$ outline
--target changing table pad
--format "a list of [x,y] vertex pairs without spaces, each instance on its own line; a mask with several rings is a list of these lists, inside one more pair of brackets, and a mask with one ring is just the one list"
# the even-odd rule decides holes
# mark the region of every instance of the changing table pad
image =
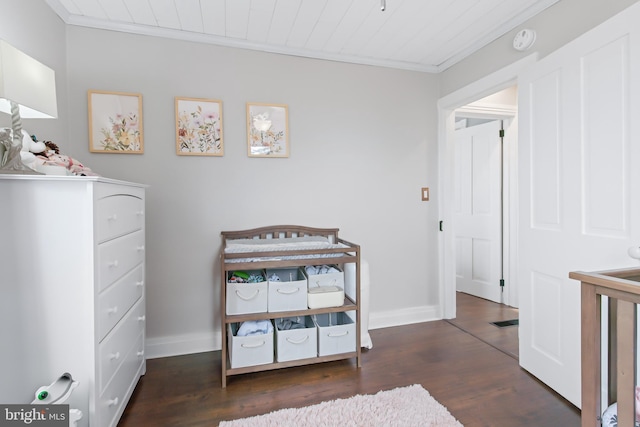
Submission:
[[[350,248],[346,245],[341,243],[333,244],[328,238],[321,236],[306,236],[299,237],[268,239],[235,239],[226,241],[225,253],[230,254],[283,251],[333,249]],[[310,258],[327,258],[344,256],[342,253],[327,253],[325,254],[311,254],[289,255],[265,257],[237,258],[227,259],[226,262],[231,263],[264,261],[269,260],[303,259]]]

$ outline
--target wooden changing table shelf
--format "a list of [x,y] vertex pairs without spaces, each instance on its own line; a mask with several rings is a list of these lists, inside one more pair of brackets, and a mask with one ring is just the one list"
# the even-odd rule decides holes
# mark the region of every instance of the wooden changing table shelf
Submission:
[[[220,303],[222,338],[221,374],[222,388],[226,387],[227,376],[347,359],[356,358],[357,367],[361,368],[361,353],[360,264],[360,246],[339,238],[337,228],[316,228],[292,225],[279,225],[239,231],[222,231],[222,248],[220,252],[221,270],[221,298]],[[232,323],[254,320],[275,319],[284,317],[305,316],[317,314],[347,312],[355,311],[356,349],[351,352],[280,362],[236,368],[230,368],[227,326]],[[252,270],[325,264],[336,264],[343,265],[347,263],[355,263],[355,301],[345,294],[345,303],[338,307],[271,312],[267,312],[226,315],[226,285],[228,272],[236,270]],[[226,241],[237,239],[280,239],[304,236],[321,236],[329,238],[333,243],[343,244],[345,248],[314,249],[235,253],[225,253]],[[304,259],[283,259],[284,257],[305,255]],[[236,259],[250,259],[252,261],[234,262]],[[327,258],[327,254],[334,255]]]
[[582,320],[581,329],[581,351],[582,355],[581,378],[582,406],[581,425],[585,427],[601,426],[600,418],[605,408],[601,408],[601,295],[609,297],[609,313],[607,326],[609,331],[608,356],[608,403],[618,402],[618,423],[619,427],[634,426],[635,413],[634,408],[635,393],[636,343],[636,321],[637,313],[636,304],[640,304],[640,268],[627,269],[593,272],[571,272],[568,277],[581,281],[581,305]]

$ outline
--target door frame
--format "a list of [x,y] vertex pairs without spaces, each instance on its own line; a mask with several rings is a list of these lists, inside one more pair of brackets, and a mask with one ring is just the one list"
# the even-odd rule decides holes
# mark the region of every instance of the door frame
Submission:
[[[443,224],[442,231],[439,235],[439,281],[440,307],[442,318],[456,318],[456,312],[455,234],[453,216],[454,149],[455,135],[455,110],[487,96],[517,84],[517,79],[521,70],[536,62],[539,54],[533,53],[483,78],[439,99],[437,103],[438,115],[438,172],[439,216]],[[510,166],[505,172],[509,184],[507,197],[509,201],[505,209],[509,214],[503,220],[505,235],[504,243],[505,253],[505,280],[509,284],[504,302],[517,304],[518,294],[517,271],[517,230],[518,224],[517,193],[517,137],[509,142],[508,158],[505,163]],[[517,116],[512,123],[513,133],[517,133]]]

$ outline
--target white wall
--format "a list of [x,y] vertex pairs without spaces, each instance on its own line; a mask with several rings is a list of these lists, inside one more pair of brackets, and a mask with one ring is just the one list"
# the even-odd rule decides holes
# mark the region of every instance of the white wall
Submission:
[[[529,55],[533,52],[538,52],[541,57],[545,56],[634,3],[639,0],[561,0],[555,4],[503,36],[441,73],[440,94],[445,95],[455,91]],[[513,49],[512,42],[516,33],[523,28],[528,28],[536,30],[537,36],[535,44],[529,51],[519,52]]]
[[[301,58],[180,41],[70,26],[68,30],[69,116],[74,118],[64,149],[104,176],[149,184],[147,211],[147,266],[148,354],[155,355],[219,348],[219,262],[220,232],[277,224],[292,224],[340,228],[342,237],[361,244],[363,257],[369,261],[372,281],[371,298],[372,326],[437,318],[438,293],[437,278],[437,194],[432,202],[422,202],[420,187],[436,185],[436,77],[420,73]],[[142,93],[145,154],[92,154],[88,152],[87,93],[91,89]],[[175,152],[174,96],[211,98],[223,100],[224,158],[176,156]],[[248,158],[246,146],[246,101],[288,104],[291,154],[287,159]]]

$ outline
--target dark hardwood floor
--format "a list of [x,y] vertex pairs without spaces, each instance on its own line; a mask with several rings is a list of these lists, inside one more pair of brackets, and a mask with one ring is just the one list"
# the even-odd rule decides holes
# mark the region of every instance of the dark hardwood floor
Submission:
[[500,328],[492,324],[492,322],[506,321],[520,318],[519,317],[518,309],[500,304],[496,304],[486,300],[461,292],[457,292],[456,301],[456,318],[448,320],[448,322],[484,341],[488,344],[493,346],[504,353],[513,357],[517,360],[519,355],[518,342],[518,326],[509,326]]
[[[477,298],[459,294],[458,319],[454,321],[436,321],[383,329],[372,330],[373,349],[363,352],[363,366],[358,370],[354,359],[229,377],[227,389],[220,386],[220,351],[148,360],[147,372],[138,385],[119,425],[123,427],[146,426],[215,426],[221,421],[267,413],[280,408],[305,406],[328,400],[366,394],[413,384],[421,384],[465,426],[515,427],[520,426],[580,426],[580,411],[520,368],[504,336],[494,341],[492,328],[482,337],[481,322],[512,319],[513,313],[503,306]],[[490,317],[470,320],[472,309]],[[493,319],[501,310],[507,319]],[[500,341],[505,347],[501,350],[495,346]],[[481,334],[479,339],[472,332]]]

